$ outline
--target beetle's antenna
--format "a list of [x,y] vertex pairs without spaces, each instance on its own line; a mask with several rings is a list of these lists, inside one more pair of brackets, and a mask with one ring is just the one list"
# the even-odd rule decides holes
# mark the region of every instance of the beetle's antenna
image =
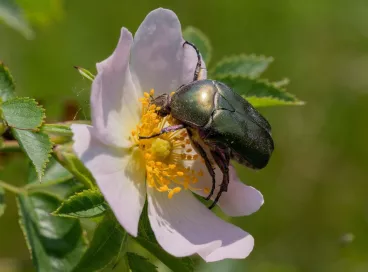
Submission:
[[191,46],[195,49],[197,56],[198,59],[194,73],[193,81],[197,81],[198,79],[201,68],[201,58],[200,53],[196,46],[193,44],[187,41],[185,41],[183,45],[183,47],[187,44]]

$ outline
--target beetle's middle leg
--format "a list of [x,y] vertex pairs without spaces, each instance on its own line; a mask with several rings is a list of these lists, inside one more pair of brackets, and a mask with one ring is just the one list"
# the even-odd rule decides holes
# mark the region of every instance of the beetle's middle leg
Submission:
[[193,44],[187,41],[185,41],[183,45],[183,47],[187,44],[191,46],[195,49],[197,56],[198,59],[197,62],[194,74],[193,81],[197,81],[199,77],[199,75],[201,68],[201,63],[202,65],[200,53],[196,46]]
[[162,129],[159,133],[149,136],[139,136],[140,139],[148,139],[156,137],[162,135],[162,134],[175,131],[185,128],[185,125],[183,124],[179,124],[177,125],[169,126]]
[[224,150],[217,148],[215,150],[211,150],[211,152],[212,156],[216,163],[219,167],[223,174],[223,178],[222,182],[220,186],[220,189],[214,201],[208,209],[212,209],[217,203],[220,198],[222,193],[227,191],[228,186],[229,182],[229,173],[230,155],[228,150]]

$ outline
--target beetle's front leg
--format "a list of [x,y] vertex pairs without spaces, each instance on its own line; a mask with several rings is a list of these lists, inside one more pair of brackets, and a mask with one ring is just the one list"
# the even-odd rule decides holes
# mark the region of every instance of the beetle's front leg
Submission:
[[217,203],[220,198],[222,193],[227,191],[228,186],[229,182],[229,173],[230,155],[228,150],[223,150],[216,148],[215,150],[211,150],[211,153],[216,163],[219,167],[223,174],[223,178],[222,182],[220,186],[220,189],[214,201],[208,209],[212,209]]
[[177,124],[179,125],[170,126],[163,128],[159,133],[149,136],[143,136],[139,135],[139,139],[148,139],[156,137],[161,135],[165,133],[171,132],[185,128],[185,125],[183,124]]
[[193,44],[187,41],[185,41],[183,45],[183,47],[187,44],[193,47],[196,52],[197,56],[197,62],[196,67],[194,73],[193,81],[194,81],[198,80],[200,71],[201,69],[201,63],[202,65],[200,53],[196,46]]

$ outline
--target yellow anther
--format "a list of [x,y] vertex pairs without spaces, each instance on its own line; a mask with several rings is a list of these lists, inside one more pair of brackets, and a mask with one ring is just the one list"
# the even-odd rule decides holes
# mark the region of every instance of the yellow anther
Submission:
[[198,176],[202,177],[204,174],[202,170],[202,169],[198,171]]
[[181,189],[180,187],[175,187],[174,189],[170,190],[168,194],[168,198],[171,199],[172,198],[174,194],[178,193],[182,190]]
[[[191,160],[199,156],[190,153],[194,151],[190,147],[190,143],[186,131],[174,132],[169,132],[162,135],[155,135],[160,133],[163,128],[177,123],[178,121],[170,116],[164,117],[159,116],[157,111],[161,110],[161,108],[152,103],[152,96],[155,94],[153,89],[148,92],[145,92],[144,95],[140,100],[142,104],[142,114],[141,119],[135,130],[132,130],[131,134],[136,144],[144,155],[146,170],[146,182],[149,187],[160,192],[168,192],[168,197],[172,198],[174,194],[179,193],[182,189],[203,190],[202,188],[195,188],[191,186],[198,181],[198,172],[190,168],[183,165],[182,161],[187,160]],[[137,135],[144,136],[153,136],[152,138],[144,139],[137,137]]]
[[171,91],[170,96],[173,96],[175,93],[176,92],[172,92]]
[[153,96],[155,92],[154,89],[151,89],[150,91],[150,95]]
[[205,194],[209,194],[210,193],[210,189],[206,187],[203,189],[203,190]]
[[195,154],[194,156],[193,154],[193,160],[197,160],[199,156],[197,155],[199,154]]
[[166,185],[164,185],[162,186],[158,189],[160,192],[165,192],[169,190],[168,186]]

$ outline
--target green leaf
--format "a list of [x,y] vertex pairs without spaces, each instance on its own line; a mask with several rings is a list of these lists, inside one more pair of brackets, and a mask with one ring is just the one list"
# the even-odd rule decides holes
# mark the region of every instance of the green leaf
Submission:
[[252,55],[239,55],[235,56],[227,57],[218,62],[215,67],[211,71],[211,76],[216,79],[219,76],[226,75],[230,74],[236,76],[242,76],[252,78],[257,78],[268,68],[269,64],[273,62],[273,58],[271,57],[260,56]]
[[128,235],[121,227],[112,214],[108,213],[97,227],[95,231],[94,235],[89,247],[85,253],[82,259],[74,271],[76,272],[83,271],[97,271],[101,270],[106,267],[110,264],[117,261],[124,253],[126,249]]
[[200,52],[202,57],[208,67],[212,54],[212,47],[210,42],[208,38],[203,32],[198,29],[191,26],[188,26],[183,32],[183,36],[185,40],[190,42],[192,43],[197,47]]
[[107,207],[102,194],[96,189],[88,189],[90,190],[85,190],[81,192],[77,193],[66,200],[65,200],[57,210],[53,212],[53,215],[68,217],[83,218],[87,218],[100,216],[106,211]]
[[52,195],[41,193],[34,193],[36,194],[26,195],[22,194],[18,195],[17,200],[20,218],[20,225],[24,235],[35,267],[37,271],[58,271],[63,272],[72,270],[80,260],[85,248],[81,225],[78,220],[70,218],[63,218],[50,215],[50,213],[60,205],[60,201]]
[[0,60],[0,98],[3,102],[14,97],[15,97],[15,86],[13,78],[8,69]]
[[294,105],[304,105],[304,102],[302,101],[295,102],[291,102],[283,100],[278,99],[274,97],[261,97],[251,96],[249,97],[245,97],[248,102],[254,107],[256,108],[263,107],[277,106]]
[[41,181],[42,176],[43,176],[46,165],[49,160],[49,156],[52,150],[52,144],[49,138],[49,136],[43,133],[16,129],[11,129],[14,136],[18,141],[21,147],[30,159],[36,170],[39,181]]
[[40,127],[44,120],[45,116],[45,112],[42,106],[39,106],[37,102],[33,99],[22,97],[18,97],[6,101],[2,104],[2,108],[3,116],[9,126],[20,129],[25,129],[34,130]]
[[84,68],[78,66],[74,66],[75,70],[76,68],[80,74],[85,78],[91,81],[93,81],[95,77],[96,76],[91,73],[91,72]]
[[92,188],[95,187],[94,183],[94,179],[92,175],[89,171],[73,152],[72,147],[72,143],[67,143],[69,144],[59,145],[54,149],[55,155],[54,157],[68,170],[82,183],[88,188]]
[[25,189],[31,192],[47,192],[57,196],[63,199],[72,195],[84,189],[84,185],[74,178],[72,174],[67,170],[52,157],[50,157],[50,160],[46,167],[44,176],[42,178],[42,183],[39,182],[37,174],[31,162],[28,177],[28,181]]
[[133,272],[155,272],[157,271],[157,267],[151,263],[150,263],[148,259],[139,255],[135,253],[129,252],[126,253],[130,269]]
[[16,30],[26,37],[27,39],[31,39],[34,37],[34,33],[25,18],[24,13],[21,8],[20,8],[16,2],[16,0],[1,0],[0,3],[0,21],[2,21],[10,27]]
[[[299,100],[293,95],[287,92],[283,89],[276,86],[275,85],[264,80],[251,79],[251,78],[240,76],[225,75],[217,78],[218,80],[226,84],[239,94],[250,102],[253,106],[257,107],[261,106],[282,105],[301,105],[305,103]],[[251,103],[255,103],[254,105]]]
[[59,183],[64,182],[73,178],[73,175],[59,163],[52,157],[50,157],[50,159],[44,172],[44,175],[42,179],[42,184],[40,184],[38,178],[37,173],[34,168],[32,164],[31,165],[32,168],[29,171],[27,183],[31,184],[26,187],[41,186],[48,185],[48,183]]
[[0,215],[1,217],[4,213],[5,207],[6,207],[5,202],[5,193],[4,189],[0,186]]

